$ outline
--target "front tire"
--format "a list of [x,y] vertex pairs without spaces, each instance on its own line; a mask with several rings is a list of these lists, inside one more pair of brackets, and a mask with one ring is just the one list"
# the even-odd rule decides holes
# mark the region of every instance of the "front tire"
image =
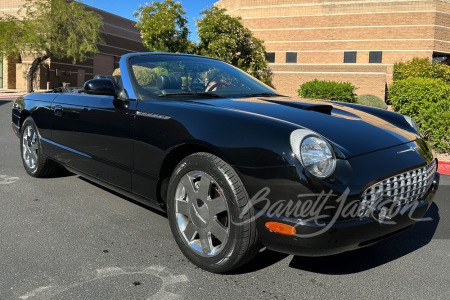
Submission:
[[197,153],[187,157],[179,163],[172,175],[169,185],[167,202],[168,216],[172,232],[179,247],[185,256],[193,263],[201,268],[214,273],[222,273],[236,268],[248,261],[256,255],[259,249],[255,224],[252,220],[253,212],[248,206],[249,201],[247,193],[237,174],[231,166],[216,156],[208,153]]
[[37,127],[32,118],[28,117],[23,123],[21,128],[20,139],[20,147],[22,160],[24,167],[26,171],[30,176],[38,178],[47,177],[56,174],[60,167],[55,162],[48,159],[42,150],[39,132],[38,133]]

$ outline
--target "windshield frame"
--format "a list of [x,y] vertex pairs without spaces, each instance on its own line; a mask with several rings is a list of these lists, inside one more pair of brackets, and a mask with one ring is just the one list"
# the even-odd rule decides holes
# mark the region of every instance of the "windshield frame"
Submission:
[[[205,61],[210,60],[220,64],[224,64],[236,71],[256,85],[260,85],[262,87],[261,92],[273,93],[274,96],[279,94],[273,88],[263,83],[249,74],[232,65],[221,60],[208,57],[191,54],[173,53],[135,53],[131,54],[128,54],[122,57],[120,61],[120,68],[124,87],[128,94],[128,98],[143,101],[164,101],[183,100],[176,96],[168,97],[144,97],[139,93],[138,84],[133,70],[132,69],[132,59],[137,57],[148,56],[173,56],[195,58]],[[245,94],[232,94],[224,95],[219,93],[216,95],[223,96],[220,98],[241,98],[245,97]],[[205,97],[201,97],[204,99],[221,99],[218,97],[214,97],[209,98]],[[199,98],[195,94],[191,96],[194,99]],[[186,96],[180,97],[186,99]]]

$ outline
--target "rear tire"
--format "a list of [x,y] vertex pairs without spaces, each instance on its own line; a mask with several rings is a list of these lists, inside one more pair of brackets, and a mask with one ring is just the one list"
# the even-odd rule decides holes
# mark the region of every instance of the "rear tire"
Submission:
[[41,145],[40,136],[36,125],[31,117],[28,117],[22,124],[20,135],[20,148],[22,160],[25,170],[30,176],[38,178],[47,177],[56,174],[61,168],[57,163],[47,158],[47,156],[43,153]]
[[259,247],[255,223],[252,219],[254,211],[247,209],[243,214],[244,209],[248,204],[249,198],[241,180],[231,166],[216,156],[209,153],[197,153],[187,157],[178,164],[171,177],[169,184],[167,202],[168,217],[172,232],[177,243],[182,252],[192,263],[205,270],[216,273],[223,273],[236,268],[249,261],[258,253]]

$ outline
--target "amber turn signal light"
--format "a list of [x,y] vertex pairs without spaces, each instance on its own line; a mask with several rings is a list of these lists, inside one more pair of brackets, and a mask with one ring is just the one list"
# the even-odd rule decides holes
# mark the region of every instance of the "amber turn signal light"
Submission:
[[296,229],[293,227],[289,225],[276,222],[268,222],[265,224],[266,228],[267,228],[272,231],[278,233],[285,235],[295,235],[296,233]]

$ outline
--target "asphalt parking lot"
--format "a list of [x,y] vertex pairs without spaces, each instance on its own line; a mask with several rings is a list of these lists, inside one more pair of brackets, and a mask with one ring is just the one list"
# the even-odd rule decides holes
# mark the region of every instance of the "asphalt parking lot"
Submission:
[[331,257],[317,258],[295,257],[263,250],[252,263],[228,275],[211,274],[195,267],[184,258],[172,237],[166,216],[95,185],[75,175],[49,179],[35,179],[27,175],[22,166],[19,151],[19,142],[11,128],[11,100],[0,98],[0,299],[255,299],[261,298],[278,299],[450,299],[450,176],[441,176],[441,185],[433,205],[427,215],[432,221],[418,223],[413,229],[368,248]]

